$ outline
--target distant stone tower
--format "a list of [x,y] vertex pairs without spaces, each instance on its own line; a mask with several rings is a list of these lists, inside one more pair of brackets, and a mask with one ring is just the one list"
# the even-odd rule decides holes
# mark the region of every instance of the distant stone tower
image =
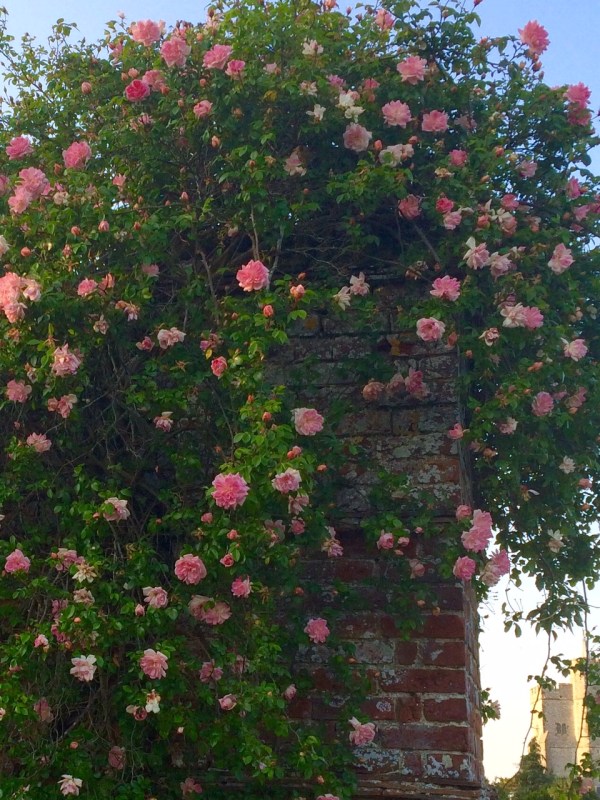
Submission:
[[[586,689],[584,676],[579,672],[571,669],[569,683],[560,683],[554,691],[533,687],[530,692],[532,716],[532,735],[539,744],[542,761],[550,773],[560,778],[568,773],[567,764],[579,763],[584,753],[590,753],[595,760],[600,756],[600,742],[591,740],[585,714],[585,702]],[[588,692],[596,690],[600,687],[587,687]]]

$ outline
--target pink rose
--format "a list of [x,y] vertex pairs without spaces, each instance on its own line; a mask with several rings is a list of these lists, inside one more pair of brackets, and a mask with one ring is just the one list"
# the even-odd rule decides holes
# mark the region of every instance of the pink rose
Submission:
[[191,794],[201,794],[203,791],[201,784],[195,779],[191,777],[187,777],[180,785],[181,790],[184,797]]
[[489,513],[476,509],[473,513],[472,526],[469,530],[464,532],[461,537],[461,541],[465,549],[477,552],[485,550],[492,536],[492,519]]
[[384,9],[380,8],[376,12],[374,20],[375,24],[383,31],[389,30],[393,27],[394,23],[394,18],[390,12]]
[[31,562],[29,558],[25,556],[20,549],[16,549],[6,557],[4,569],[8,574],[20,571],[25,573],[29,572]]
[[174,422],[172,418],[172,412],[161,412],[161,414],[154,417],[153,421],[155,428],[164,432],[169,432],[172,428]]
[[269,272],[266,266],[260,260],[251,260],[240,268],[236,274],[236,278],[240,287],[246,292],[257,291],[268,287],[269,283]]
[[292,411],[292,416],[295,429],[298,434],[308,436],[312,436],[317,434],[323,429],[324,417],[312,408],[297,408]]
[[586,355],[588,351],[588,349],[583,339],[578,338],[570,342],[565,343],[563,351],[564,355],[575,361],[578,361]]
[[467,505],[462,504],[457,507],[455,514],[457,521],[470,517],[472,515],[472,511],[471,507]]
[[468,159],[468,153],[463,150],[454,149],[449,154],[450,165],[457,167],[463,167],[466,163]]
[[284,699],[289,702],[295,698],[297,693],[297,687],[293,684],[291,684],[284,690],[283,695]]
[[470,580],[475,573],[476,569],[476,563],[473,559],[466,557],[459,557],[456,561],[453,568],[453,574],[458,578],[465,581]]
[[70,670],[70,674],[82,682],[91,682],[93,679],[97,668],[95,665],[97,658],[93,655],[86,656],[73,657],[70,662],[74,665]]
[[421,126],[423,131],[428,132],[443,132],[447,130],[448,126],[448,115],[444,112],[434,110],[423,115],[422,125]]
[[249,487],[243,477],[238,473],[217,474],[212,483],[214,489],[212,496],[217,506],[227,509],[243,505],[247,496],[249,491]]
[[488,586],[493,586],[497,584],[501,577],[510,571],[510,560],[508,554],[505,550],[501,549],[492,554],[490,559],[486,564],[482,572],[480,577],[483,583]]
[[412,114],[408,105],[400,101],[391,101],[384,105],[381,110],[386,124],[390,126],[398,126],[405,128],[412,118]]
[[298,489],[301,483],[301,476],[299,471],[292,468],[288,468],[283,472],[277,474],[271,482],[273,487],[278,491],[282,493],[287,494]]
[[231,610],[227,603],[220,601],[216,602],[210,597],[196,595],[192,597],[188,605],[189,612],[196,619],[207,624],[215,626],[222,624],[231,617]]
[[119,499],[115,497],[111,497],[105,501],[105,505],[111,507],[103,513],[104,519],[108,521],[121,521],[129,518],[130,512],[127,507],[127,500]]
[[445,331],[445,324],[442,322],[434,318],[422,318],[417,321],[417,336],[424,341],[438,341],[443,335]]
[[27,445],[32,448],[38,453],[47,452],[51,448],[52,444],[51,440],[44,434],[32,433],[27,437],[26,442]]
[[362,126],[356,123],[348,125],[343,135],[344,146],[349,149],[355,152],[362,152],[368,149],[369,143],[372,137],[372,133]]
[[151,92],[150,86],[142,80],[136,79],[125,87],[125,98],[131,102],[138,102],[143,100],[149,96]]
[[370,743],[375,738],[375,726],[373,722],[365,723],[361,723],[354,717],[349,720],[349,721],[353,728],[349,735],[350,742],[356,746],[360,746]]
[[160,70],[147,70],[141,80],[148,85],[152,91],[156,91],[163,92],[167,87],[163,72]]
[[522,177],[526,178],[530,178],[534,176],[537,170],[537,164],[535,161],[527,160],[522,160],[517,166]]
[[534,20],[527,23],[524,28],[518,30],[522,43],[528,47],[529,52],[533,55],[540,55],[548,48],[549,42],[548,34],[544,27]]
[[168,604],[168,593],[161,587],[143,587],[144,602],[151,608],[165,608]]
[[218,378],[222,377],[228,367],[227,361],[224,357],[220,356],[215,358],[211,362],[210,367],[213,374]]
[[446,230],[455,230],[459,226],[462,221],[462,215],[460,211],[454,211],[448,213],[444,215],[443,220],[443,224]]
[[244,71],[245,67],[245,61],[237,59],[233,59],[227,63],[226,67],[225,72],[228,76],[235,80],[240,80],[243,76]]
[[47,195],[51,189],[48,178],[42,170],[35,168],[26,168],[19,171],[19,178],[20,188],[29,194],[32,200],[35,200],[42,196]]
[[421,198],[411,194],[410,194],[405,198],[398,202],[398,209],[401,216],[406,219],[411,220],[415,219],[420,216],[421,212],[420,206]]
[[534,415],[539,416],[544,416],[550,414],[554,406],[554,401],[552,397],[548,392],[542,391],[535,396],[532,402],[532,410]]
[[134,41],[149,47],[154,43],[160,39],[165,27],[164,21],[155,22],[151,20],[141,20],[131,25],[129,31],[131,36]]
[[174,571],[177,578],[188,585],[195,585],[205,578],[207,574],[206,568],[203,562],[198,556],[191,554],[185,554],[178,559],[175,563]]
[[164,42],[160,49],[160,54],[168,67],[178,66],[179,67],[184,67],[187,59],[192,49],[181,36],[173,36]]
[[6,147],[6,152],[10,160],[17,160],[22,158],[29,154],[33,153],[33,147],[28,137],[24,136],[20,136],[12,139]]
[[95,279],[87,278],[80,281],[77,290],[77,295],[81,297],[86,297],[92,294],[97,291],[98,285]]
[[65,796],[71,795],[78,796],[83,783],[82,779],[73,777],[72,775],[64,774],[58,782],[61,793]]
[[460,423],[456,423],[452,428],[447,431],[447,435],[450,439],[454,440],[458,440],[463,438],[465,431]]
[[393,549],[394,545],[394,535],[388,532],[381,531],[379,538],[377,542],[377,548],[381,550],[388,550]]
[[552,257],[547,264],[553,272],[558,275],[563,273],[565,271],[573,264],[574,260],[571,251],[563,243],[557,245],[554,249]]
[[139,665],[146,676],[152,679],[160,679],[165,677],[168,667],[168,657],[161,652],[150,649],[146,649],[139,661]]
[[203,662],[202,666],[199,672],[199,678],[201,682],[206,683],[210,682],[212,680],[217,681],[221,679],[224,671],[221,668],[216,666],[214,661],[209,661],[207,662]]
[[225,711],[229,711],[233,709],[237,704],[237,699],[235,695],[231,694],[226,694],[226,695],[218,699],[219,704],[221,709]]
[[212,102],[208,100],[202,100],[193,106],[193,111],[194,115],[199,119],[203,118],[207,116],[211,113],[213,106]]
[[569,102],[583,109],[587,108],[591,95],[591,90],[581,82],[577,84],[568,86],[567,90],[564,95],[565,99]]
[[444,276],[434,280],[432,285],[433,287],[429,294],[440,299],[445,299],[451,301],[456,301],[460,295],[461,284],[458,279],[448,276]]
[[410,84],[415,85],[419,82],[424,80],[427,64],[426,60],[416,56],[410,56],[397,65],[397,70],[402,77],[402,81]]
[[7,383],[5,392],[8,399],[13,402],[23,403],[26,402],[33,388],[22,381],[11,380]]
[[78,170],[83,168],[92,155],[91,148],[87,142],[73,142],[67,149],[63,151],[63,158],[66,169],[67,168]]
[[311,618],[307,623],[304,629],[304,631],[314,643],[324,643],[330,634],[326,619],[320,618]]
[[238,576],[233,582],[231,586],[231,592],[235,597],[244,598],[248,597],[252,590],[252,584],[249,577],[243,578]]
[[168,349],[176,344],[184,341],[186,334],[175,327],[171,327],[170,329],[159,329],[157,336],[157,340],[161,349]]
[[110,748],[108,755],[108,763],[111,768],[118,770],[123,770],[126,764],[126,750],[122,747],[114,746]]
[[216,44],[209,50],[205,54],[203,58],[203,67],[210,69],[216,69],[223,70],[228,61],[233,49],[231,46],[227,45]]

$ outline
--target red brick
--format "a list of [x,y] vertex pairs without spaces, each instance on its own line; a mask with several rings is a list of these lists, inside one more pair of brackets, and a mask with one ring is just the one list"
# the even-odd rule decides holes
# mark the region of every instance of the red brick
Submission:
[[424,714],[426,720],[436,722],[469,722],[468,716],[467,705],[465,698],[438,698],[434,699],[426,699],[423,704]]
[[411,750],[442,750],[446,752],[469,752],[469,727],[454,725],[437,726],[424,724],[412,724],[408,723],[388,729],[379,731],[379,738],[381,745],[385,748],[395,748]]
[[464,671],[459,669],[442,669],[411,668],[407,669],[382,670],[379,679],[379,686],[387,692],[454,693],[464,693],[466,686],[466,677]]
[[417,643],[413,641],[397,641],[395,647],[395,661],[397,664],[410,665],[416,663],[418,650]]
[[441,641],[436,640],[425,642],[422,652],[422,661],[424,665],[433,665],[443,667],[450,666],[465,667],[466,661],[465,643],[462,641]]
[[431,615],[427,617],[423,626],[418,632],[418,636],[432,639],[459,639],[464,641],[465,635],[465,628],[464,617],[461,615],[440,613],[439,615]]

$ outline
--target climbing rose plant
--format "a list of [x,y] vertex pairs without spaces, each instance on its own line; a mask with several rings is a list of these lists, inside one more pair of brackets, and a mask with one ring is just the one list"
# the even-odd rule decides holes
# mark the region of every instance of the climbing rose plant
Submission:
[[[337,487],[349,454],[335,433],[344,412],[330,399],[310,400],[310,370],[292,359],[287,343],[325,314],[374,344],[367,363],[346,364],[365,385],[354,412],[405,393],[418,403],[428,399],[427,375],[376,355],[382,273],[400,290],[393,318],[422,348],[457,353],[464,412],[448,429],[449,446],[471,453],[477,491],[474,507],[457,506],[456,521],[437,531],[425,499],[381,476],[376,514],[364,525],[374,551],[397,564],[409,631],[420,606],[436,604],[418,585],[423,574],[475,584],[481,595],[505,573],[533,575],[546,600],[530,617],[542,628],[579,621],[584,605],[576,584],[594,581],[599,551],[590,524],[596,518],[599,414],[598,258],[593,248],[600,209],[597,181],[586,169],[594,139],[587,88],[581,83],[551,88],[543,83],[540,58],[549,43],[544,28],[533,20],[515,36],[480,41],[472,29],[478,18],[452,2],[390,2],[357,15],[342,13],[335,4],[285,1],[212,7],[204,23],[168,27],[161,21],[110,22],[101,44],[71,43],[71,26],[59,22],[46,50],[26,39],[16,48],[3,25],[0,52],[7,84],[1,132],[0,361],[2,389],[0,526],[0,760],[3,796],[33,798],[66,795],[119,798],[229,796],[233,780],[250,797],[302,797],[349,797],[352,750],[376,738],[375,726],[360,714],[360,699],[332,736],[294,718],[293,703],[311,690],[311,675],[294,666],[297,649],[317,646],[341,670],[350,657],[335,628],[336,612],[304,578],[303,561],[342,555]],[[404,549],[420,533],[435,540],[434,556],[407,559]],[[400,519],[400,496],[413,516]]]

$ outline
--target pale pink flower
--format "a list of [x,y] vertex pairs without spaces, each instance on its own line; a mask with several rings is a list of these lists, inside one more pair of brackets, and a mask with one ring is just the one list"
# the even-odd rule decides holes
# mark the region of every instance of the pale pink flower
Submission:
[[195,585],[205,578],[207,574],[206,568],[203,562],[198,556],[189,553],[183,555],[175,562],[174,571],[177,578],[181,581],[189,585]]
[[571,457],[565,456],[560,463],[559,468],[565,474],[570,474],[574,472],[576,467],[576,463]]
[[449,156],[450,164],[456,167],[463,167],[466,163],[468,159],[468,153],[465,151],[456,149],[449,152]]
[[249,577],[243,578],[238,576],[233,582],[231,586],[231,590],[232,594],[236,597],[244,598],[249,596],[252,591],[252,584]]
[[574,259],[572,256],[571,250],[561,243],[554,248],[553,254],[548,263],[548,265],[553,272],[558,275],[561,274],[565,271],[574,263]]
[[68,418],[74,406],[78,401],[76,395],[71,394],[61,396],[59,399],[52,397],[47,402],[47,407],[49,411],[58,413],[64,419]]
[[554,400],[548,392],[542,391],[535,396],[532,402],[532,411],[535,416],[544,416],[550,414],[554,406]]
[[144,339],[136,343],[137,349],[144,351],[148,351],[153,350],[154,344],[150,338],[151,337],[145,336]]
[[295,518],[291,520],[290,527],[291,532],[295,535],[300,535],[305,532],[306,525],[303,519]]
[[25,573],[29,572],[31,562],[29,558],[25,556],[21,550],[17,548],[6,557],[4,569],[9,574],[21,571]]
[[382,8],[377,10],[374,19],[374,23],[383,31],[389,30],[393,27],[394,23],[394,18],[390,12]]
[[155,22],[151,20],[141,20],[131,25],[129,31],[131,36],[134,41],[149,47],[160,39],[165,27],[164,21]]
[[171,327],[170,329],[159,329],[157,336],[157,340],[161,349],[166,349],[173,346],[177,343],[183,342],[185,338],[186,334],[175,327]]
[[528,47],[529,52],[533,55],[540,55],[545,51],[550,43],[546,29],[535,20],[527,22],[523,29],[518,29],[522,43]]
[[315,800],[340,800],[339,796],[334,795],[330,793],[326,793],[328,794],[318,796]]
[[332,296],[332,298],[342,310],[346,310],[351,304],[351,298],[350,287],[344,286],[337,293]]
[[90,158],[92,154],[90,146],[87,142],[74,142],[62,153],[65,166],[67,168],[78,170],[82,169]]
[[43,634],[38,634],[35,639],[33,644],[34,648],[40,647],[44,648],[49,646],[49,641],[47,637]]
[[379,161],[382,163],[393,167],[398,165],[402,161],[412,158],[414,154],[414,150],[413,146],[409,144],[405,145],[400,144],[383,148],[379,153]]
[[193,110],[194,115],[199,119],[206,117],[212,112],[213,105],[211,101],[205,99],[200,101],[194,105]]
[[69,351],[69,344],[63,346],[55,349],[53,355],[53,361],[51,369],[53,374],[59,377],[63,377],[72,374],[76,374],[82,363],[81,356]]
[[50,182],[42,170],[35,168],[26,168],[19,171],[19,179],[20,189],[24,191],[30,196],[30,200],[36,200],[42,196],[48,195],[51,190]]
[[511,435],[516,431],[518,424],[517,420],[509,416],[504,422],[498,424],[498,428],[500,432],[506,435]]
[[27,445],[32,448],[38,453],[42,453],[46,452],[51,448],[52,444],[51,440],[44,434],[32,433],[27,437],[26,442]]
[[89,278],[84,278],[78,285],[77,291],[77,295],[81,297],[86,297],[96,292],[98,288],[97,282],[93,279]]
[[[152,91],[163,92],[167,87],[167,86],[163,72],[160,70],[153,69],[145,72],[141,80],[148,85]],[[122,189],[122,186],[118,187]]]
[[458,578],[462,580],[470,580],[475,573],[476,569],[476,563],[473,559],[466,557],[459,557],[456,561],[453,568],[453,574]]
[[377,543],[377,548],[381,550],[389,550],[393,549],[395,543],[393,534],[382,530],[378,539]]
[[362,152],[368,149],[370,141],[372,137],[372,133],[362,126],[356,123],[351,123],[346,129],[343,135],[344,146],[349,149],[355,152]]
[[591,92],[589,88],[581,82],[577,84],[571,85],[568,86],[564,96],[567,101],[583,109],[587,107],[591,96]]
[[22,158],[29,154],[33,153],[33,147],[31,142],[28,137],[24,136],[13,137],[6,147],[6,152],[8,156],[9,160],[17,160]]
[[266,266],[260,260],[251,260],[240,268],[236,274],[236,278],[240,287],[246,292],[257,291],[268,287],[269,283],[269,272]]
[[492,519],[489,513],[477,509],[473,512],[472,527],[467,531],[463,532],[461,539],[463,546],[468,550],[477,552],[485,550],[492,536]]
[[575,361],[578,361],[586,355],[588,351],[587,345],[583,339],[578,338],[569,342],[565,342],[563,352],[565,356],[570,358]]
[[358,276],[351,276],[349,283],[350,283],[349,289],[352,295],[365,296],[369,294],[370,288],[368,283],[366,283],[364,272],[360,272]]
[[489,259],[490,272],[495,279],[509,272],[514,268],[514,264],[507,255],[502,255],[497,252],[493,252]]
[[181,36],[175,35],[164,41],[160,49],[160,54],[168,67],[178,66],[179,67],[184,67],[188,56],[191,52],[191,48]]
[[212,483],[214,489],[212,496],[217,506],[228,509],[243,505],[248,494],[249,490],[249,486],[242,476],[238,473],[217,474]]
[[228,76],[235,80],[240,80],[243,76],[244,70],[246,65],[245,61],[237,59],[233,59],[228,62],[226,67],[225,72]]
[[222,697],[218,699],[219,704],[221,709],[225,711],[229,711],[233,709],[237,704],[237,699],[235,695],[231,694],[227,694]]
[[181,784],[180,782],[180,788],[184,797],[191,794],[201,794],[203,790],[201,784],[195,779],[191,777],[187,777]]
[[104,511],[103,514],[104,519],[108,521],[121,521],[129,518],[130,512],[127,506],[128,501],[114,497],[106,498],[105,505],[112,507]]
[[472,508],[468,505],[462,504],[457,507],[455,514],[457,521],[460,521],[469,517],[472,515]]
[[221,679],[224,671],[219,667],[215,666],[214,660],[203,662],[202,666],[199,672],[199,678],[201,682],[206,683],[210,682],[212,680],[217,681]]
[[353,728],[349,735],[350,742],[356,746],[360,746],[370,743],[375,738],[375,726],[373,722],[365,723],[361,723],[354,717],[349,720],[349,722]]
[[580,183],[577,178],[570,178],[567,184],[566,191],[567,196],[571,199],[575,199],[579,198],[582,194],[582,188]]
[[213,602],[210,598],[206,598],[204,603],[199,606],[196,617],[206,624],[216,626],[222,624],[231,617],[231,610],[228,604],[222,601]]
[[156,608],[165,608],[168,604],[168,594],[162,587],[159,586],[155,587],[145,587],[142,589],[144,597],[144,602],[148,604],[149,607]]
[[51,558],[56,560],[55,568],[57,572],[62,572],[67,570],[74,564],[78,563],[80,559],[76,550],[64,548],[60,547],[56,553],[51,553]]
[[477,245],[476,240],[471,237],[466,242],[468,249],[464,255],[463,259],[469,268],[476,269],[480,269],[487,265],[490,258],[490,254],[485,243]]
[[161,412],[161,414],[155,417],[153,421],[155,428],[164,432],[169,432],[172,428],[174,422],[172,418],[172,412]]
[[310,618],[303,630],[314,643],[324,643],[330,634],[326,619],[320,618]]
[[323,429],[324,417],[312,408],[297,408],[292,411],[292,417],[294,426],[297,433],[301,435],[312,436],[317,434]]
[[301,476],[299,471],[292,468],[288,468],[283,472],[277,474],[271,482],[273,487],[284,495],[297,490],[301,483]]
[[160,679],[165,677],[168,667],[168,657],[161,652],[150,649],[146,649],[139,660],[139,665],[146,676],[152,679]]
[[215,44],[211,49],[206,52],[203,58],[203,67],[211,69],[224,69],[230,57],[233,48],[228,45]]
[[283,695],[284,699],[289,702],[295,698],[297,694],[297,687],[293,684],[291,684],[284,690]]
[[505,549],[501,549],[492,553],[491,557],[485,566],[480,576],[481,581],[486,585],[490,587],[495,586],[503,575],[507,574],[510,570],[510,560],[508,554]]
[[522,309],[522,318],[524,327],[531,330],[539,328],[543,325],[544,316],[536,306],[532,307],[524,306]]
[[455,230],[459,226],[462,221],[462,214],[459,210],[446,213],[443,217],[443,224],[446,230]]
[[78,589],[73,591],[73,601],[76,603],[80,603],[87,607],[94,605],[95,599],[91,592],[87,589]]
[[453,277],[448,276],[444,276],[434,280],[432,285],[433,287],[429,294],[440,299],[445,299],[451,301],[456,301],[460,295],[461,284],[459,280]]
[[123,770],[126,764],[126,752],[124,747],[114,746],[110,748],[108,755],[108,765],[114,769]]
[[95,666],[97,658],[93,655],[86,656],[73,657],[70,662],[74,665],[70,670],[70,674],[82,682],[90,682],[93,680],[97,667]]
[[402,77],[402,81],[410,84],[415,85],[419,82],[424,80],[427,64],[426,60],[416,56],[409,56],[397,65],[397,70]]
[[447,436],[453,440],[457,440],[463,438],[465,431],[460,423],[456,423],[452,428],[447,431]]
[[8,399],[13,402],[25,403],[32,391],[32,387],[23,381],[9,380],[6,386],[5,392]]
[[78,796],[83,783],[82,779],[76,778],[68,774],[64,774],[58,782],[61,793],[65,796],[71,795]]
[[421,127],[424,132],[445,132],[448,128],[448,115],[447,113],[436,110],[424,114]]
[[156,264],[144,264],[140,267],[142,272],[149,277],[153,278],[158,277],[160,273],[160,267]]
[[522,177],[527,178],[531,178],[536,174],[537,168],[537,162],[530,160],[523,160],[516,165]]
[[417,321],[417,336],[424,341],[439,341],[445,332],[445,324],[442,322],[434,318],[422,318]]
[[315,40],[304,40],[302,47],[302,55],[313,57],[320,55],[324,52],[324,48]]
[[403,128],[410,122],[412,115],[409,106],[399,100],[386,103],[381,110],[386,124],[390,126],[399,126]]
[[44,723],[48,723],[54,720],[55,716],[50,705],[45,697],[41,697],[33,706],[33,710],[37,715],[40,722]]
[[398,209],[401,216],[406,219],[411,220],[415,219],[420,216],[421,212],[420,204],[422,198],[410,194],[398,202]]
[[284,169],[287,174],[291,176],[299,175],[304,176],[307,171],[302,161],[302,157],[296,148],[284,161]]
[[343,556],[343,547],[341,543],[337,538],[335,528],[328,526],[327,529],[329,535],[323,542],[321,549],[322,551],[327,553],[328,557],[333,558]]
[[129,84],[125,88],[124,92],[126,99],[132,102],[139,102],[147,98],[151,92],[150,86],[144,81],[139,79],[135,79]]

